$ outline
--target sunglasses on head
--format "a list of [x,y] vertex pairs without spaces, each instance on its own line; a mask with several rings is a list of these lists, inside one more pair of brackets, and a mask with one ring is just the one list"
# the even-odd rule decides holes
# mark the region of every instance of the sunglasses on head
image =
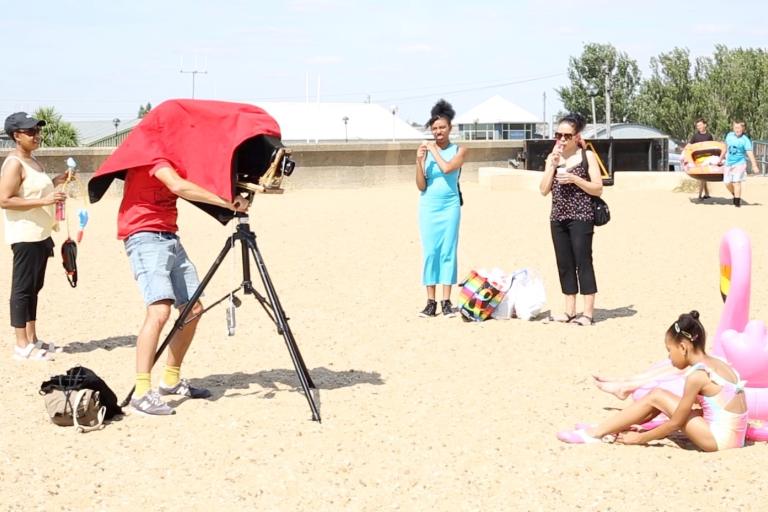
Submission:
[[561,139],[565,141],[569,141],[573,139],[574,135],[575,134],[569,133],[554,132],[554,137],[557,141]]

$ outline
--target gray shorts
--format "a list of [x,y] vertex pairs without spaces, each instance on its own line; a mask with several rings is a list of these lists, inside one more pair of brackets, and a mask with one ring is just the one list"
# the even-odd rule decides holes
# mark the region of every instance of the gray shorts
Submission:
[[200,284],[195,267],[189,259],[177,235],[173,233],[161,232],[138,232],[130,236],[124,241],[125,249],[130,261],[133,274],[143,295],[145,305],[149,305],[162,300],[173,300],[176,307],[180,307],[187,304]]
[[739,183],[745,181],[746,177],[747,166],[745,162],[742,164],[738,164],[731,166],[726,166],[724,170],[723,183]]

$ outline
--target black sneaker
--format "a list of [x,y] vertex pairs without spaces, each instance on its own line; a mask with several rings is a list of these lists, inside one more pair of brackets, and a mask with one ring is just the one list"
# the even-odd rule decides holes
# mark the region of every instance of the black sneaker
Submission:
[[442,300],[441,303],[442,315],[446,317],[454,317],[457,313],[456,309],[454,309],[450,300]]
[[437,301],[429,299],[426,306],[419,314],[420,317],[435,317],[437,310]]

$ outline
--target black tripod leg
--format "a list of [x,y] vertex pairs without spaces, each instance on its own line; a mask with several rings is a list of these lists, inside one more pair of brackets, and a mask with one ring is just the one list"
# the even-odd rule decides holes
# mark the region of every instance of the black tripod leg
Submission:
[[[173,327],[157,350],[153,362],[153,366],[158,360],[171,341],[176,332],[184,327],[186,319],[191,313],[194,306],[197,302],[210,281],[232,247],[232,243],[229,239],[191,298],[181,312]],[[120,405],[123,407],[127,406],[135,390],[135,386],[131,388],[128,394]]]
[[268,298],[272,305],[276,321],[276,324],[284,339],[302,388],[311,409],[313,420],[320,422],[321,418],[317,404],[311,390],[317,390],[313,382],[288,324],[285,314],[263,260],[255,241],[255,234],[242,240],[243,243],[247,243],[253,256]]

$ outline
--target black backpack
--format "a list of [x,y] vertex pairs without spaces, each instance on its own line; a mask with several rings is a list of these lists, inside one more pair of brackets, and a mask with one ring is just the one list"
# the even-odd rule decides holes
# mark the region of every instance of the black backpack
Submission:
[[69,391],[87,389],[99,392],[99,399],[102,406],[106,407],[105,419],[110,419],[115,416],[123,414],[122,408],[118,405],[117,398],[115,394],[103,380],[93,371],[85,367],[80,366],[76,366],[67,370],[66,374],[55,376],[41,384],[40,390],[40,394],[46,394],[55,390],[64,391]]

